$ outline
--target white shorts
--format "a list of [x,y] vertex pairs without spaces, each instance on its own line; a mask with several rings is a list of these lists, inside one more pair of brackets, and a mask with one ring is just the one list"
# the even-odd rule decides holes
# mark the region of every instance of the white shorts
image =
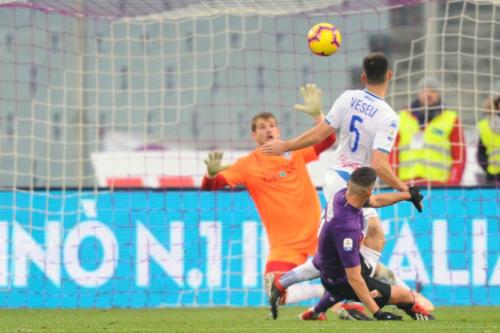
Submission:
[[[332,169],[328,169],[325,175],[323,189],[323,193],[327,202],[339,191],[347,187],[347,182],[346,178],[348,173],[345,171],[341,171],[341,173],[346,173],[345,178],[340,175],[337,171]],[[365,235],[368,227],[368,219],[372,217],[378,217],[378,214],[375,208],[363,208],[364,226],[363,234]],[[321,225],[320,228],[321,231]]]

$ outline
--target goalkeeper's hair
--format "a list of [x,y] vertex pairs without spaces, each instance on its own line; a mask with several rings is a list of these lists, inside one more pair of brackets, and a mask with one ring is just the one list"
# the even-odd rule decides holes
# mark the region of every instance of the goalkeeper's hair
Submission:
[[268,120],[269,119],[274,119],[276,124],[277,125],[278,125],[278,121],[274,114],[270,112],[261,112],[253,117],[251,121],[251,128],[252,132],[255,132],[256,131],[257,121],[260,119]]
[[387,59],[383,53],[378,52],[370,54],[364,58],[363,63],[363,70],[366,76],[367,82],[369,84],[376,85],[384,83],[386,80],[386,74],[389,68]]
[[374,185],[374,184],[376,180],[377,176],[373,168],[369,167],[361,167],[357,169],[351,174],[349,181],[353,184],[366,189]]

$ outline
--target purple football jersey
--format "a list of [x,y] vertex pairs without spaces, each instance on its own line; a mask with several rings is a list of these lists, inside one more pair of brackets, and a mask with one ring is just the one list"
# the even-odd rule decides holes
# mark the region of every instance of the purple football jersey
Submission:
[[323,216],[325,222],[320,233],[316,262],[319,266],[322,278],[331,284],[345,283],[347,280],[345,269],[357,266],[361,264],[360,252],[359,251],[362,238],[363,222],[364,224],[362,210],[354,207],[349,204],[346,199],[346,195],[347,189],[343,189],[335,194],[325,208]]

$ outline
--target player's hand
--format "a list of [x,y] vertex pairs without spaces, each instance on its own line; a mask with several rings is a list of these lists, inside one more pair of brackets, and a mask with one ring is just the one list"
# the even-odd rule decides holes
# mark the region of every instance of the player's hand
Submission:
[[228,165],[221,165],[221,161],[223,156],[223,152],[211,152],[213,153],[209,153],[207,159],[204,160],[205,165],[206,164],[208,176],[212,178],[213,177],[219,172],[230,166]]
[[423,207],[422,202],[423,198],[424,198],[422,194],[421,195],[419,187],[413,186],[408,189],[411,196],[412,197],[406,201],[408,201],[412,202],[412,203],[418,211],[418,212],[422,212]]
[[383,312],[380,310],[377,311],[377,312],[373,314],[373,317],[378,320],[402,320],[402,316],[397,315],[390,312]]
[[304,104],[295,104],[294,107],[297,110],[306,113],[311,116],[315,118],[323,114],[322,109],[322,100],[321,102],[322,91],[315,86],[317,85],[309,83],[304,86],[300,87],[300,90],[304,100]]
[[284,141],[277,139],[270,141],[261,146],[261,150],[264,154],[277,156],[281,155],[287,151],[287,149]]

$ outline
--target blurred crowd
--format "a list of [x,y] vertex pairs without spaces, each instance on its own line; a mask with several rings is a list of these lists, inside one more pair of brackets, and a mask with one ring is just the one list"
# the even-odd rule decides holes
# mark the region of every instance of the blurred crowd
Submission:
[[[463,177],[466,161],[471,162],[474,156],[467,157],[467,151],[460,119],[457,111],[447,107],[446,103],[442,100],[439,81],[432,77],[425,77],[418,84],[418,94],[407,109],[400,111],[400,125],[396,143],[391,155],[391,161],[400,179],[404,181],[412,181],[416,183],[430,182],[435,185],[459,185]],[[483,107],[486,112],[485,116],[477,124],[479,136],[476,159],[478,163],[486,173],[486,181],[490,183],[498,181],[500,176],[500,97],[492,97],[485,101]]]

